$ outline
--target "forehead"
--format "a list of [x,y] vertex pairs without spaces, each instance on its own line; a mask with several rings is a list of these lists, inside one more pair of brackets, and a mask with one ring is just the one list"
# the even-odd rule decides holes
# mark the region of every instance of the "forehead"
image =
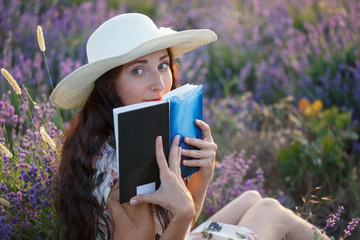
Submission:
[[168,51],[165,49],[157,51],[156,51],[140,57],[128,63],[124,64],[125,67],[133,64],[137,62],[145,60],[145,61],[154,60],[161,60],[165,57],[169,57]]

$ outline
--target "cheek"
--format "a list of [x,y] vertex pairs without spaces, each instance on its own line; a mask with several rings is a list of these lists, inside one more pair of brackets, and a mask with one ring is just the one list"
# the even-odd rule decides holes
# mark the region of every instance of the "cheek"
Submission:
[[138,103],[140,103],[143,99],[146,93],[146,87],[142,82],[134,81],[127,81],[125,82],[121,82],[117,84],[114,84],[115,89],[117,96],[124,105],[128,105]]
[[132,100],[135,95],[136,97],[136,88],[132,87],[131,84],[124,84],[117,82],[115,82],[114,87],[115,87],[115,91],[119,100],[125,105],[128,105]]
[[121,85],[122,84],[120,84],[117,82],[115,82],[114,85],[115,91],[117,95],[117,96],[120,100],[123,93],[122,89],[123,89]]
[[171,73],[170,72],[170,77],[169,75],[168,79],[165,83],[165,91],[167,92],[171,91],[171,86],[172,88],[173,81]]

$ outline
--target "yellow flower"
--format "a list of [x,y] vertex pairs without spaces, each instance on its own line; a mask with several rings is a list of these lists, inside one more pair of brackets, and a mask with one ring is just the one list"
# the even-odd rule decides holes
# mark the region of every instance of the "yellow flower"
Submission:
[[10,203],[6,200],[2,198],[0,198],[0,202],[2,205],[6,205],[4,206],[10,207]]
[[326,6],[326,4],[322,1],[318,3],[319,8],[325,8]]
[[1,152],[5,153],[6,156],[10,158],[14,157],[13,156],[13,155],[4,145],[0,143],[0,148]]
[[12,76],[5,68],[1,68],[1,72],[4,77],[6,78],[9,83],[13,88],[16,93],[20,95],[21,94],[21,90],[19,86]]
[[310,104],[309,100],[307,98],[303,97],[304,98],[301,98],[298,104],[299,111],[303,114],[306,112],[307,108],[309,108]]
[[313,110],[314,114],[316,114],[320,112],[323,108],[323,104],[321,100],[318,100],[314,101],[311,105],[311,109]]
[[38,25],[37,28],[37,37],[40,50],[43,52],[47,49],[46,48],[43,34],[42,27]]
[[40,126],[40,133],[42,138],[44,142],[47,142],[52,149],[56,150],[56,145],[52,138],[49,136],[45,130],[46,129],[42,126],[41,128]]
[[314,113],[311,107],[307,107],[309,108],[306,108],[304,113],[307,117],[308,116],[314,115]]

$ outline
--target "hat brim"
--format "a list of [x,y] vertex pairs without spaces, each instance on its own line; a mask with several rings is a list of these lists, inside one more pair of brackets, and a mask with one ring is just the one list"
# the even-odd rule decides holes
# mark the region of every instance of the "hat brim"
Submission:
[[102,75],[108,71],[118,66],[122,65],[147,54],[164,49],[170,48],[175,58],[176,58],[189,51],[217,40],[217,36],[213,31],[206,29],[197,29],[195,30],[189,30],[168,34],[146,42],[129,51],[125,54],[101,60],[84,65],[74,71],[62,80],[55,88],[50,97],[51,101],[60,108],[67,109],[71,109],[83,106],[90,94],[94,86],[94,82]]

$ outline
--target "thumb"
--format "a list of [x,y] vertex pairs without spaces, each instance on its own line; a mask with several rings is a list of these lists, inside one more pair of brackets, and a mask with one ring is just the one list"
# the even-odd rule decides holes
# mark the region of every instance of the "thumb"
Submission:
[[135,205],[143,203],[149,203],[156,204],[156,202],[154,194],[143,194],[135,196],[130,199],[130,205],[134,206]]

